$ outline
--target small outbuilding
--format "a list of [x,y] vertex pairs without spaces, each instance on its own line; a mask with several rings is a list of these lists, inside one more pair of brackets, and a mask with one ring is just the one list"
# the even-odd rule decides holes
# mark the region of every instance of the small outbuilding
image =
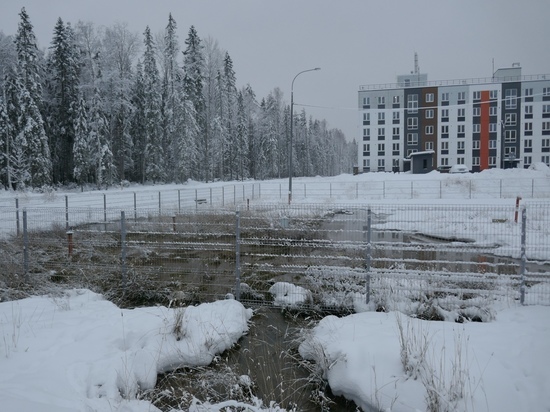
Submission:
[[426,150],[428,151],[417,152],[411,153],[407,158],[403,159],[404,171],[410,171],[414,174],[421,174],[428,173],[434,170],[434,150]]

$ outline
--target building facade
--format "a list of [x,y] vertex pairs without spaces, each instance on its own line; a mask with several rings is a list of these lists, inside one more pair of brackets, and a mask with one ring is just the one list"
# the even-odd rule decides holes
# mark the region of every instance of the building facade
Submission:
[[498,69],[491,78],[450,80],[429,82],[427,74],[415,73],[397,76],[397,83],[360,86],[358,94],[359,120],[360,127],[358,165],[363,172],[376,171],[409,171],[411,153],[433,151],[433,167],[443,170],[455,164],[465,164],[473,173],[492,168],[529,167],[532,163],[543,162],[550,166],[550,75],[522,76],[519,63],[510,68]]

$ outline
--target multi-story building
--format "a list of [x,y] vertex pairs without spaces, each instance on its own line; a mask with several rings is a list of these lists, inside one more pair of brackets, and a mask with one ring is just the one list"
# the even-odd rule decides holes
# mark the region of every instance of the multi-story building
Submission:
[[360,86],[358,94],[361,133],[359,140],[358,169],[364,171],[407,171],[410,167],[411,153],[421,153],[431,154],[432,164],[423,170],[428,171],[438,168],[444,169],[456,164],[465,164],[471,171],[476,172],[491,168],[529,167],[532,163],[543,162],[550,166],[550,75],[522,76],[520,64],[515,64],[511,67],[499,69],[489,78],[451,80],[445,81],[428,81],[428,76],[415,70],[412,74],[397,76],[397,83]]

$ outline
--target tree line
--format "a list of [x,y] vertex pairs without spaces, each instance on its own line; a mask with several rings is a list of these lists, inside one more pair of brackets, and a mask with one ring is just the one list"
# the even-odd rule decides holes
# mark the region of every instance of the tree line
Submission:
[[60,18],[56,21],[50,46],[44,51],[39,50],[29,16],[23,7],[19,15],[20,21],[15,36],[0,34],[0,182],[5,188],[24,189],[76,184],[105,187],[125,181],[144,183],[184,182],[190,179],[204,181],[280,178],[288,176],[290,124],[293,120],[293,171],[295,176],[334,175],[350,171],[356,159],[356,142],[347,142],[341,130],[329,128],[326,121],[314,119],[303,110],[290,118],[290,107],[284,100],[280,89],[276,88],[259,101],[250,85],[238,88],[232,58],[211,38],[201,39],[192,25],[181,49],[177,33],[177,24],[170,13],[164,33],[154,35],[147,26],[142,37],[130,31],[126,24],[119,23],[111,27],[96,27],[93,23],[79,21],[74,27]]

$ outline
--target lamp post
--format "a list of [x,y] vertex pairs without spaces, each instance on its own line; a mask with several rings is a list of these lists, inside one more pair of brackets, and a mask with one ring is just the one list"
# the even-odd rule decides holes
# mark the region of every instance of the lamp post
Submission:
[[289,155],[289,183],[288,200],[288,204],[291,205],[292,195],[292,184],[293,164],[292,160],[293,156],[292,151],[293,153],[293,88],[294,82],[299,75],[303,73],[313,71],[317,71],[321,69],[318,67],[316,68],[310,69],[302,71],[295,75],[294,79],[292,80],[291,87],[291,101],[290,124],[290,132]]

